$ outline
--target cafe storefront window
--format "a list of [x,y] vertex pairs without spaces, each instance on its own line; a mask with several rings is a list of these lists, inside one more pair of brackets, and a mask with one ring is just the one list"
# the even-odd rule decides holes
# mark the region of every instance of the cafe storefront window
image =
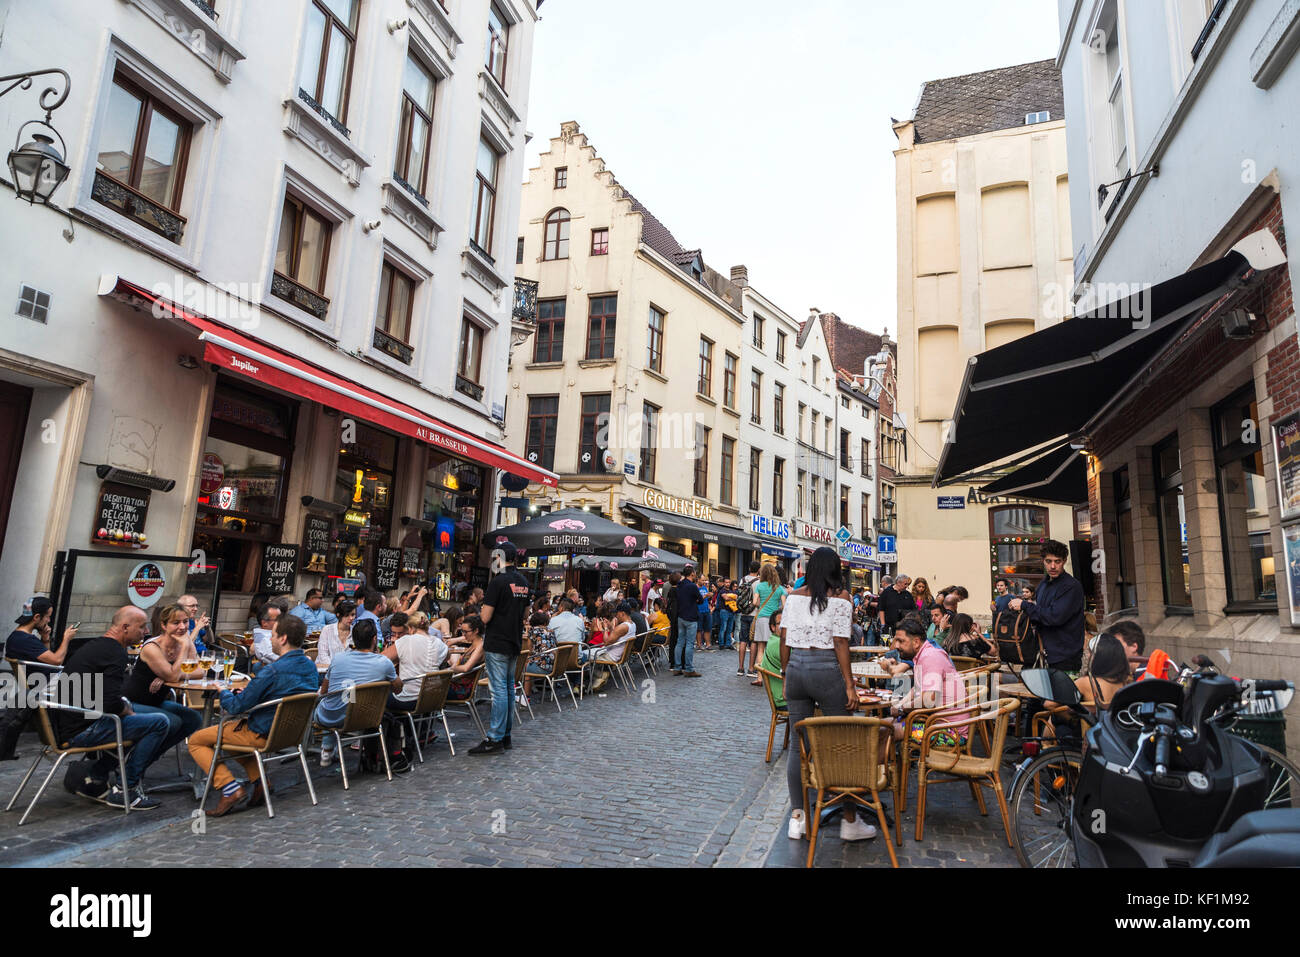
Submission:
[[334,500],[346,506],[346,511],[338,519],[327,565],[331,579],[354,579],[362,571],[367,582],[373,581],[377,548],[388,545],[392,527],[392,510],[397,442],[396,436],[356,421],[354,442],[341,444],[336,472]]
[[430,448],[423,500],[423,518],[433,524],[429,573],[432,580],[434,597],[440,601],[461,600],[464,586],[470,584],[474,574],[479,538],[487,529],[482,527],[483,493],[486,483],[486,470]]
[[1272,549],[1262,445],[1258,427],[1259,415],[1252,387],[1237,393],[1212,411],[1215,445],[1215,461],[1229,611],[1276,611],[1276,581]]
[[212,586],[217,557],[223,558],[222,591],[249,593],[255,591],[263,543],[282,542],[285,491],[293,446],[295,410],[292,405],[263,393],[218,381],[201,464],[193,549],[198,550],[203,571],[189,574],[189,590]]
[[1163,586],[1167,614],[1191,614],[1190,567],[1187,543],[1185,509],[1179,440],[1176,433],[1153,449],[1156,485]]
[[1112,478],[1112,498],[1114,514],[1113,523],[1116,574],[1115,581],[1117,607],[1122,610],[1136,610],[1138,606],[1134,555],[1133,512],[1129,468],[1125,466],[1116,471]]
[[1004,577],[1012,578],[1015,590],[1027,585],[1035,589],[1045,574],[1041,554],[1042,544],[1050,535],[1048,512],[1046,508],[1026,505],[992,507],[989,512],[991,565],[991,581]]

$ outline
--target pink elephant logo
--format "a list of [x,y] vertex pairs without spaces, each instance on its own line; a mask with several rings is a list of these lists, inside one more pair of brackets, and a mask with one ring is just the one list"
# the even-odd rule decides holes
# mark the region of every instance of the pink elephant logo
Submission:
[[635,549],[636,545],[636,540],[635,536],[629,535],[624,537],[624,545],[627,550],[631,551]]
[[579,520],[573,519],[560,519],[549,523],[549,527],[559,531],[578,531],[585,530],[585,523]]
[[619,563],[615,561],[611,561],[609,564],[610,568],[615,570],[619,568]]

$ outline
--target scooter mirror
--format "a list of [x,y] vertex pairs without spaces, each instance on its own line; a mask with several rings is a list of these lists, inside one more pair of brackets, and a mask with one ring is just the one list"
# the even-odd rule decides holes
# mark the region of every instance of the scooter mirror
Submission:
[[1082,699],[1077,688],[1065,672],[1054,669],[1025,669],[1020,672],[1021,681],[1036,697],[1072,707],[1078,706]]

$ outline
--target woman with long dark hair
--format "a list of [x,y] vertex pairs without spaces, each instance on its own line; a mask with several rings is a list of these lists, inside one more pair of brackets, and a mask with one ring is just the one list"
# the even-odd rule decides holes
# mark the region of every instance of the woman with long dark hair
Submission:
[[[784,690],[791,728],[812,715],[819,706],[825,716],[845,716],[858,709],[858,697],[850,667],[849,645],[852,617],[852,602],[842,580],[842,568],[836,550],[820,546],[807,562],[803,585],[787,597],[780,622],[780,658],[785,678]],[[788,833],[791,839],[803,838],[808,831],[803,812],[804,801],[798,745],[793,742],[787,752],[787,779],[792,810]],[[846,804],[840,830],[841,840],[854,841],[874,837],[878,831],[872,826],[858,820],[855,810]]]
[[1115,693],[1132,680],[1132,673],[1126,649],[1120,639],[1110,632],[1104,632],[1096,638],[1087,676],[1076,678],[1075,684],[1084,700],[1092,701],[1098,709],[1104,710]]

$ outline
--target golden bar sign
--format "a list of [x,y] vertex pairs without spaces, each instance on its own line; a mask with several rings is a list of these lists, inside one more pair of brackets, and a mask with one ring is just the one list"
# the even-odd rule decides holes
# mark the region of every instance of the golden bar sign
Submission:
[[647,506],[694,518],[699,518],[707,521],[712,520],[713,506],[697,501],[678,498],[666,495],[653,489],[646,488],[643,495],[643,504]]

